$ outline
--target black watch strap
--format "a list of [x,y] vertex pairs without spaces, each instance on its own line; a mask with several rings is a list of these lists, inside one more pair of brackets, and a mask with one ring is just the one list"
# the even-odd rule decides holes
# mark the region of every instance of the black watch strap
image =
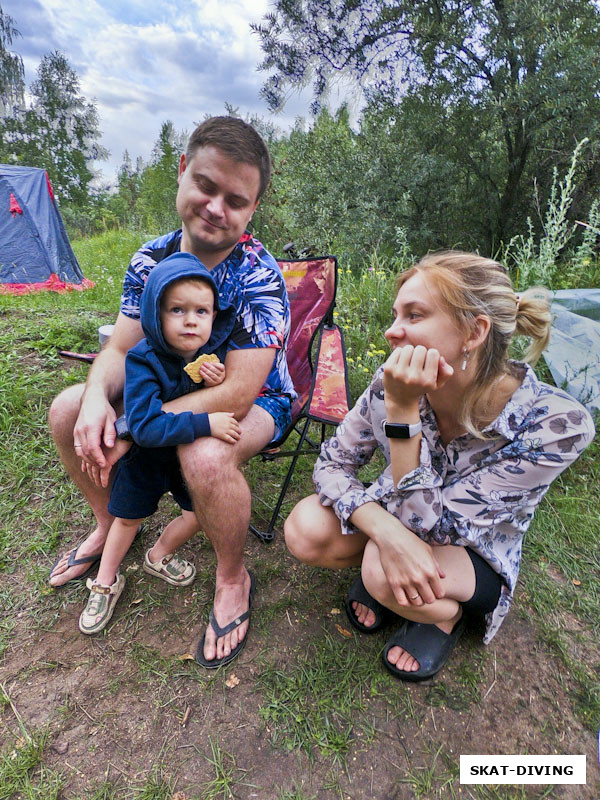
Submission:
[[117,438],[127,441],[133,441],[133,438],[129,430],[126,418],[124,414],[116,420],[115,425],[115,429],[117,434]]

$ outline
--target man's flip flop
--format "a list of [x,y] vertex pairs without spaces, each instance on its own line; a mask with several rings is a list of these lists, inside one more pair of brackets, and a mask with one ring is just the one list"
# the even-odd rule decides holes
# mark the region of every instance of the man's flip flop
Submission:
[[[59,586],[54,586],[51,588],[59,589],[72,582],[84,580],[94,569],[101,559],[101,554],[98,554],[77,558],[76,557],[79,546],[76,546],[70,551],[66,569],[83,564],[89,563],[91,565],[81,575],[71,578]],[[54,570],[59,563],[65,556],[61,554],[50,570],[50,578]]]
[[[464,631],[465,627],[464,617],[460,618],[449,635],[433,624],[418,623],[406,620],[385,645],[382,656],[385,667],[397,677],[403,680],[411,682],[418,682],[434,676],[447,662],[451,653]],[[387,657],[390,650],[395,646],[400,647],[410,654],[419,664],[419,669],[415,671],[407,671],[399,669],[394,665],[390,663]]]
[[[222,628],[217,622],[214,613],[214,608],[211,609],[209,623],[219,639],[233,630],[238,627],[250,617],[253,598],[255,587],[255,578],[253,572],[248,570],[251,582],[249,594],[248,610]],[[229,663],[239,655],[246,643],[248,636],[248,631],[243,640],[231,651],[229,655],[220,659],[216,658],[211,660],[207,660],[204,655],[204,646],[206,633],[203,635],[196,650],[195,657],[196,662],[208,669],[215,669]]]
[[[345,609],[350,623],[358,630],[363,633],[369,634],[374,633],[382,627],[390,618],[393,612],[382,605],[368,593],[361,578],[360,574],[350,588],[345,603]],[[352,606],[352,602],[358,602],[370,609],[375,614],[375,622],[370,626],[366,626],[358,620],[356,613]]]

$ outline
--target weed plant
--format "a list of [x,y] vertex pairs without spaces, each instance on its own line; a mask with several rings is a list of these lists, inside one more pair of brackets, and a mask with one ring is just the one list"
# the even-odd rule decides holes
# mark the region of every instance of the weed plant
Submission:
[[18,737],[5,752],[0,754],[0,800],[12,800],[18,797],[25,797],[29,800],[59,800],[64,781],[60,774],[45,767],[43,763],[44,752],[49,740],[48,730],[38,732],[31,737],[27,732],[24,738]]
[[308,795],[304,793],[302,787],[295,786],[289,790],[283,789],[278,796],[277,800],[315,800],[316,796],[315,794]]
[[311,760],[317,750],[341,764],[345,763],[356,730],[360,730],[367,743],[373,732],[363,718],[366,706],[365,687],[372,679],[373,647],[362,647],[359,656],[354,647],[336,640],[325,634],[324,638],[316,641],[305,655],[281,669],[268,664],[258,677],[265,698],[260,711],[261,718],[270,731],[273,743],[290,750],[302,749]]
[[392,307],[395,295],[395,280],[398,273],[410,266],[410,262],[388,261],[382,259],[374,252],[367,263],[367,267],[358,273],[342,266],[340,270],[337,306],[334,316],[344,334],[347,351],[347,357],[351,396],[354,401],[369,383],[372,375],[386,359],[390,351],[384,336],[384,332],[392,322]]
[[234,756],[223,749],[218,742],[209,737],[211,756],[204,756],[214,771],[214,777],[203,787],[202,800],[234,800],[237,794],[236,787],[245,786],[246,790],[258,787],[241,780],[245,772],[237,767]]
[[591,206],[589,222],[584,223],[585,231],[582,242],[570,255],[567,249],[573,238],[577,225],[568,217],[577,187],[576,175],[578,163],[581,153],[588,140],[584,139],[575,147],[569,168],[561,180],[555,168],[552,185],[542,226],[543,232],[538,242],[531,219],[527,220],[528,234],[512,237],[501,256],[513,272],[515,289],[522,290],[535,285],[542,285],[552,290],[600,285],[600,266],[594,245],[598,235],[599,210],[597,201]]

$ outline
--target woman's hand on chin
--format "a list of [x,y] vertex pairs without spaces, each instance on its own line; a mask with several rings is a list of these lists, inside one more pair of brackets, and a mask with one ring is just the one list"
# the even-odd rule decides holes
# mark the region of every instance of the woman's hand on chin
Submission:
[[454,369],[438,351],[433,348],[429,349],[422,345],[403,345],[395,348],[385,362],[383,380],[386,409],[396,407],[407,410],[418,406],[418,401],[422,395],[440,389],[454,373]]

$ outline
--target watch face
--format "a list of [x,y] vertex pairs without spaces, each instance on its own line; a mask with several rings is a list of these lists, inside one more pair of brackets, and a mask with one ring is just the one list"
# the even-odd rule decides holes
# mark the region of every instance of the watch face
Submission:
[[385,434],[389,438],[404,438],[402,439],[410,438],[410,432],[409,425],[405,424],[395,423],[386,423],[384,427]]
[[422,429],[421,422],[411,424],[395,423],[390,423],[385,420],[383,420],[382,425],[385,435],[389,438],[396,438],[407,439],[417,435]]

